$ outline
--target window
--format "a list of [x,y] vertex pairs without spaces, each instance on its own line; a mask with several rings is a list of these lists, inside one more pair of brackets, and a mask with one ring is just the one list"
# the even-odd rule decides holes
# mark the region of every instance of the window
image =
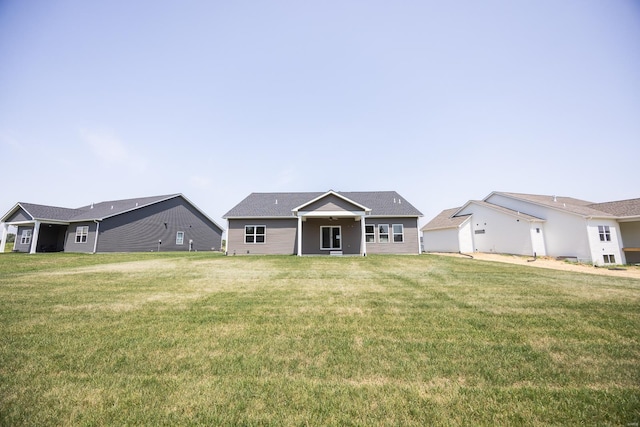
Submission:
[[603,255],[604,259],[604,263],[613,264],[615,264],[615,258],[613,254],[608,254]]
[[396,243],[401,243],[404,241],[403,234],[403,225],[401,224],[393,224],[392,226],[393,238],[393,242]]
[[176,245],[183,245],[184,241],[184,232],[182,231],[178,231],[176,234]]
[[611,241],[611,237],[610,230],[609,226],[598,226],[598,229],[600,241]]
[[249,225],[245,227],[245,243],[255,244],[260,243],[265,243],[266,230],[266,226],[260,225]]
[[87,242],[88,232],[89,227],[87,226],[80,226],[76,228],[75,244],[76,243],[85,243]]
[[21,234],[21,238],[20,243],[24,245],[30,244],[31,243],[32,231],[31,229],[24,229]]
[[365,239],[366,243],[374,243],[375,241],[375,226],[373,225],[365,225]]
[[337,250],[341,249],[341,226],[320,226],[321,236],[321,250]]
[[389,225],[387,224],[381,224],[383,225],[378,225],[378,238],[380,243],[388,243],[389,241]]

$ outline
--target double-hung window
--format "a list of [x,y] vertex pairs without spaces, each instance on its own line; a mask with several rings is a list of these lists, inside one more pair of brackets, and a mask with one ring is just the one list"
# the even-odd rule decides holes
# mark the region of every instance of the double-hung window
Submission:
[[246,225],[245,228],[245,243],[254,244],[261,243],[265,243],[266,231],[266,226],[260,225]]
[[598,226],[598,229],[600,241],[611,241],[611,235],[609,226]]
[[604,263],[611,264],[615,264],[615,256],[612,254],[605,254],[604,256],[603,254],[604,262]]
[[380,243],[388,243],[389,241],[389,225],[387,224],[382,224],[378,225],[378,239]]
[[368,243],[374,243],[375,241],[375,226],[373,225],[365,225],[365,242]]
[[89,227],[87,226],[79,226],[76,228],[75,243],[86,243],[87,241],[88,235],[88,231]]
[[393,224],[392,226],[393,238],[393,242],[396,243],[402,243],[404,240],[403,225],[401,224]]
[[184,243],[184,232],[182,231],[178,231],[176,234],[176,245],[183,245]]
[[31,243],[32,234],[32,230],[30,229],[25,229],[23,230],[22,230],[20,243],[23,245],[27,245]]

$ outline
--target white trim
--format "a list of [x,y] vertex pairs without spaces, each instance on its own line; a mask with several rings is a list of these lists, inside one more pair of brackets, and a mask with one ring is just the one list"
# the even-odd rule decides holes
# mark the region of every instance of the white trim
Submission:
[[99,231],[100,221],[96,220],[93,221],[96,223],[96,229],[95,233],[94,244],[93,253],[95,254],[97,251],[98,239],[99,235]]
[[[81,244],[88,243],[89,230],[89,226],[87,225],[84,225],[80,226],[76,226],[75,236],[74,243],[77,244]],[[85,239],[83,242],[82,239],[83,235]],[[86,233],[84,233],[84,232],[86,228]],[[78,238],[80,238],[80,241],[78,241]]]
[[366,212],[370,212],[371,209],[356,202],[332,190],[327,192],[309,201],[308,201],[297,207],[292,209],[292,212],[298,212],[302,208],[309,205],[330,195],[333,195],[351,204],[360,208]]
[[8,231],[9,224],[3,222],[2,225],[2,236],[0,242],[0,253],[3,253],[5,250],[6,243]]
[[[387,243],[391,243],[391,231],[390,227],[388,223],[384,224],[377,224],[376,227],[378,239],[378,243],[384,244]],[[386,234],[388,241],[384,242],[380,240],[380,226],[386,226],[387,228],[387,232],[381,234]]]
[[[342,250],[342,233],[340,225],[324,225],[320,227],[320,250],[326,251],[327,250],[338,250],[338,251]],[[323,247],[323,229],[328,228],[330,229],[330,241],[331,247]],[[334,228],[338,228],[338,233],[339,247],[333,247],[333,242],[334,238],[333,231]]]
[[[243,243],[246,244],[266,244],[267,230],[267,229],[266,225],[256,224],[257,225],[251,224],[245,224],[244,226]],[[255,232],[251,235],[255,238],[253,242],[247,242],[246,239],[247,235],[248,237],[247,231],[247,227],[253,227]],[[264,228],[264,233],[257,233],[257,228],[258,228],[260,227]],[[263,236],[264,238],[262,242],[257,242],[257,236]]]
[[298,216],[310,217],[319,218],[327,217],[346,218],[353,218],[360,219],[363,215],[361,211],[299,211]]
[[31,241],[30,254],[35,254],[36,252],[39,233],[40,225],[41,225],[40,221],[35,220],[34,227],[32,238]]
[[298,256],[302,256],[302,232],[303,226],[302,222],[303,222],[302,216],[298,216],[297,240],[297,254]]
[[[359,255],[365,256],[367,252],[366,243],[365,231],[366,227],[365,219],[364,214],[360,220],[361,224],[361,254]],[[375,226],[374,228],[374,233],[375,231]]]
[[[404,235],[404,228],[403,224],[392,224],[391,227],[391,243],[403,243],[405,242]],[[400,234],[402,237],[402,241],[398,242],[395,241],[395,236],[396,234]],[[396,226],[400,226],[402,230],[401,233],[397,233],[394,231],[394,227]]]
[[[185,232],[183,231],[176,231],[176,245],[184,245]],[[178,237],[180,234],[180,242],[178,241]]]

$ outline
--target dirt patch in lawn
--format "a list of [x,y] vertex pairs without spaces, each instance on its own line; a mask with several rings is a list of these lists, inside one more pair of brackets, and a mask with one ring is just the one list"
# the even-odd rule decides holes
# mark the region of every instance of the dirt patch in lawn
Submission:
[[[640,267],[636,266],[618,266],[609,268],[605,267],[597,267],[587,264],[555,259],[550,257],[537,257],[537,258],[514,255],[489,253],[473,253],[473,259],[524,265],[539,268],[543,268],[577,272],[592,274],[640,279]],[[443,255],[461,257],[469,257],[466,255],[451,253],[437,253],[437,255]]]

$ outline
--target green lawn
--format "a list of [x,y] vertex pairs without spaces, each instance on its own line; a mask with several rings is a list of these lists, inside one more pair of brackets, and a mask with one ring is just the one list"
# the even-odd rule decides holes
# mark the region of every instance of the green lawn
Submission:
[[0,425],[419,425],[636,425],[640,420],[640,280],[588,275],[448,257],[427,256],[311,257],[229,257],[203,252],[187,253],[88,255],[60,254],[0,254]]

